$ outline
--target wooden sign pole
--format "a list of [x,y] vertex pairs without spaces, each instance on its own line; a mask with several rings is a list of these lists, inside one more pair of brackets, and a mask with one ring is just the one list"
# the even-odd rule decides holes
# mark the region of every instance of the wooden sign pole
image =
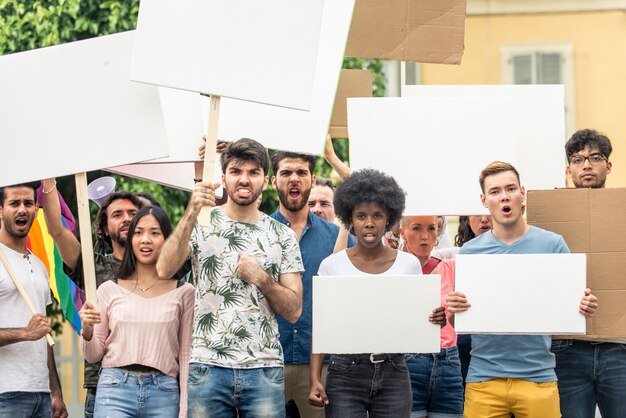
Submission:
[[[37,312],[28,295],[23,288],[13,269],[5,255],[3,251],[0,248],[0,259],[10,276],[15,286],[27,305],[33,315],[39,312]],[[46,338],[48,345],[52,347],[55,343],[50,334],[46,334]]]
[[85,172],[75,174],[75,179],[77,195],[78,217],[80,234],[81,248],[81,254],[82,260],[86,299],[96,306],[96,289],[95,266],[93,252],[93,242],[91,232],[91,220],[89,208],[89,203],[87,187],[87,177]]
[[[210,103],[208,127],[206,138],[206,143],[203,174],[203,181],[213,181],[214,172],[217,156],[217,151],[216,153],[220,102],[220,96],[211,95],[210,99]],[[210,217],[211,207],[203,207],[198,217],[198,223],[202,226],[208,226],[210,222]]]

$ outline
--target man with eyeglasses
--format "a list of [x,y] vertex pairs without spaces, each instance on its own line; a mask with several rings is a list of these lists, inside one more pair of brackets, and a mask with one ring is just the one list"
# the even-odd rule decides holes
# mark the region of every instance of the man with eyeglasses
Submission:
[[[577,340],[569,340],[553,339],[552,349],[556,357],[556,368],[562,417],[567,418],[594,418],[597,403],[603,418],[614,418],[623,417],[626,411],[626,339],[617,339]],[[607,175],[611,172],[612,164],[608,160],[612,150],[611,142],[606,136],[591,129],[584,129],[574,133],[565,146],[568,163],[567,172],[576,188],[604,188]]]

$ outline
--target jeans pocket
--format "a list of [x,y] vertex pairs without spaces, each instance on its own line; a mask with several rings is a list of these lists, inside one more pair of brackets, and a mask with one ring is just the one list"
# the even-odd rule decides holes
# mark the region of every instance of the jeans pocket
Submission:
[[284,384],[284,371],[282,367],[265,367],[261,369],[264,379],[268,382],[272,384]]
[[395,369],[401,372],[405,372],[408,373],[408,369],[405,358],[402,356],[398,356],[390,359],[389,361]]
[[112,368],[102,368],[98,382],[98,388],[103,387],[115,387],[120,385],[124,380],[126,373],[120,370]]
[[569,348],[572,344],[572,340],[564,340],[560,339],[562,340],[552,340],[551,347],[551,352],[554,353],[558,353],[563,352]]
[[332,357],[328,369],[328,374],[335,374],[337,375],[342,374],[346,374],[352,370],[354,366],[354,362],[349,360],[336,357]]
[[204,383],[209,377],[211,370],[211,366],[205,364],[195,363],[191,363],[189,367],[188,380],[188,385],[196,385]]
[[178,379],[164,374],[162,375],[158,375],[155,379],[156,386],[160,389],[166,392],[179,392],[179,386]]

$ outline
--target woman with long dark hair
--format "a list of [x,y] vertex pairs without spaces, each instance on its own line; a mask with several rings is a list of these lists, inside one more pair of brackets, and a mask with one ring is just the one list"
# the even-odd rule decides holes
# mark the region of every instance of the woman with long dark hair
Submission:
[[163,417],[187,417],[187,382],[194,303],[194,288],[189,284],[182,284],[176,280],[159,278],[156,271],[156,262],[163,243],[172,231],[171,224],[162,209],[150,206],[142,209],[134,216],[129,226],[127,244],[117,279],[105,282],[97,289],[98,309],[87,301],[80,312],[82,327],[82,344],[87,362],[102,361],[102,369],[98,383],[95,410],[95,417],[136,417],[140,416]]

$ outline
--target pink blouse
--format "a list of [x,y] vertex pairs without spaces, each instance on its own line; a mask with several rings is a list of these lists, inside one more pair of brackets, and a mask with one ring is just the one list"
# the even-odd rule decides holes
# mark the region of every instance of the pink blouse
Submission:
[[97,291],[98,306],[102,322],[94,326],[94,335],[90,341],[81,340],[86,360],[93,363],[102,360],[102,367],[119,367],[135,364],[139,364],[157,369],[172,377],[179,376],[180,388],[180,417],[187,417],[187,381],[189,366],[192,327],[195,297],[195,288],[188,283],[156,297],[144,298],[123,288],[113,281],[107,281],[100,286]]

